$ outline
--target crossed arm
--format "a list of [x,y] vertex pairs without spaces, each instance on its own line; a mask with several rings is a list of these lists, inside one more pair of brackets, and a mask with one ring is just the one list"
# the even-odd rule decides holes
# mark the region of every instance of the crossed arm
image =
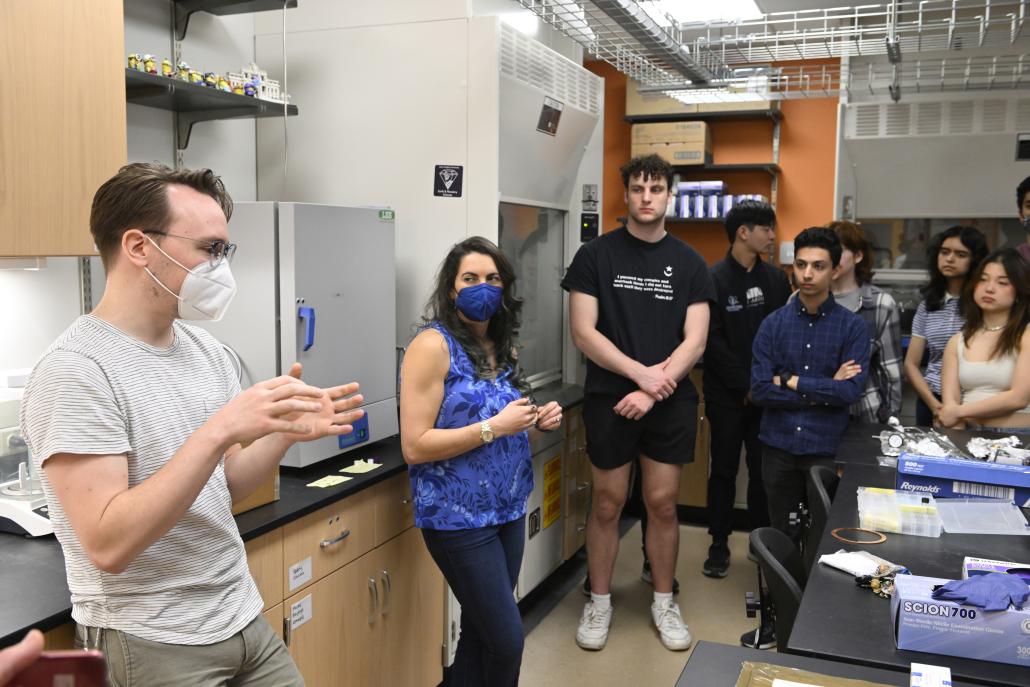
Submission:
[[630,393],[615,407],[616,412],[630,419],[638,419],[648,412],[655,402],[669,397],[683,378],[687,376],[704,351],[707,340],[710,313],[708,301],[694,303],[688,306],[684,324],[684,339],[664,362],[648,367],[626,355],[597,329],[598,315],[598,301],[596,297],[573,290],[570,295],[570,314],[572,335],[575,345],[595,364],[631,380],[638,386],[638,390]]

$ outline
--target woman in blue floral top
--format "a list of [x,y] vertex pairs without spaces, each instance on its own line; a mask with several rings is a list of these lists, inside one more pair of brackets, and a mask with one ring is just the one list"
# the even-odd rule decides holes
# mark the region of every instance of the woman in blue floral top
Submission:
[[512,594],[523,557],[526,501],[534,485],[528,431],[554,431],[561,426],[562,408],[553,402],[539,408],[528,398],[529,389],[518,368],[514,341],[522,302],[514,296],[515,276],[511,264],[493,243],[476,236],[455,245],[442,263],[423,326],[406,351],[401,373],[401,444],[411,479],[416,525],[421,529],[426,545],[462,607],[460,640],[449,678],[452,685],[502,687],[517,684],[524,641],[521,618]]

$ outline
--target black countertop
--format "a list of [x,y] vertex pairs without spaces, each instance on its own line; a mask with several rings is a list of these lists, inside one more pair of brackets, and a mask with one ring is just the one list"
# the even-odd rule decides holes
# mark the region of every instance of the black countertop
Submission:
[[[242,538],[246,541],[271,531],[287,523],[361,491],[405,470],[399,438],[395,436],[364,447],[358,447],[333,458],[302,469],[284,467],[280,469],[280,499],[235,517]],[[0,608],[0,647],[17,642],[31,627],[46,631],[71,620],[70,594],[66,581],[63,555],[59,544],[52,535],[31,540],[15,534],[0,533],[0,587],[6,594]],[[540,405],[556,399],[565,409],[582,402],[582,387],[557,382],[535,390],[534,397]],[[328,475],[340,475],[339,470],[356,460],[373,458],[384,466],[369,473],[349,476],[351,480],[330,488],[307,487],[309,483]]]
[[[789,652],[894,670],[907,670],[911,662],[950,666],[954,678],[990,685],[1030,685],[1030,668],[898,649],[895,645],[890,615],[890,602],[856,586],[851,576],[817,563],[812,568],[787,648]],[[845,550],[866,549],[880,557],[906,566],[916,575],[956,579],[960,576],[963,556],[971,556],[1002,560],[1025,560],[1030,550],[1026,537],[993,535],[964,535],[944,533],[938,538],[887,534],[885,543],[867,547],[844,544],[829,534],[836,527],[858,527],[857,486],[894,488],[896,470],[877,466],[878,444],[870,437],[863,448],[856,431],[847,447],[843,442],[838,461],[844,463],[843,473],[818,550],[818,555]],[[963,445],[971,434],[948,432]]]

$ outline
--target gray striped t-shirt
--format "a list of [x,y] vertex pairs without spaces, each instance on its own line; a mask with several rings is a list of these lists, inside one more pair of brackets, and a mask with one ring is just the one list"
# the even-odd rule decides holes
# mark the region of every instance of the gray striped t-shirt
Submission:
[[[21,423],[23,432],[37,469],[53,454],[105,455],[126,454],[130,489],[157,472],[202,424],[241,390],[221,345],[203,329],[175,322],[173,345],[160,349],[137,340],[95,316],[81,316],[49,348],[34,368],[23,397]],[[233,517],[223,459],[181,520],[118,574],[105,573],[93,565],[69,523],[44,470],[40,472],[56,536],[62,546],[75,621],[84,625],[111,628],[153,641],[189,645],[211,644],[229,638],[253,620],[262,609],[262,600],[248,569],[244,547]]]

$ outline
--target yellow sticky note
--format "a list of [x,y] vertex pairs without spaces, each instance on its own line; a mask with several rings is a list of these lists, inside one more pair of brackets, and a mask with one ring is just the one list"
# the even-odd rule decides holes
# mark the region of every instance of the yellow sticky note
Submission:
[[353,464],[340,470],[340,472],[344,472],[354,474],[361,474],[369,472],[382,466],[382,464],[376,463],[375,464],[374,459],[362,460],[364,459],[356,459]]
[[345,477],[334,475],[329,475],[306,485],[310,487],[326,488],[335,486],[351,479],[350,477]]

